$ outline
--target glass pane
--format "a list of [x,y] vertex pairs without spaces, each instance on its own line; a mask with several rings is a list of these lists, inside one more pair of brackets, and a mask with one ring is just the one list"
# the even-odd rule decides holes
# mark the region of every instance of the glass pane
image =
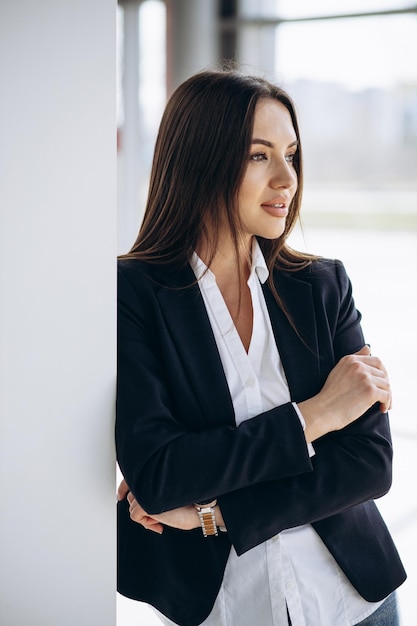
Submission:
[[279,14],[278,5],[279,7],[279,1],[275,0],[240,0],[238,4],[238,11],[240,16],[247,17],[277,17]]
[[151,136],[151,148],[153,152],[153,144],[166,101],[166,40],[166,6],[161,0],[148,0],[140,5],[139,14],[139,40],[140,44],[139,57],[140,92],[139,96],[144,125]]
[[303,78],[335,82],[349,89],[392,86],[417,81],[417,67],[414,61],[417,57],[417,16],[396,16],[370,17],[283,24],[277,30],[277,53],[276,64],[279,73],[284,79]]
[[[417,158],[417,69],[413,60],[417,57],[417,19],[413,16],[390,16],[375,18],[357,18],[319,22],[284,24],[277,28],[277,78],[293,96],[299,111],[306,156],[306,179],[309,188],[326,185],[333,188],[350,187],[378,190],[397,187],[403,201],[396,203],[403,210],[411,211],[416,222]],[[388,196],[385,192],[383,197],[378,197],[375,206],[384,207]]]

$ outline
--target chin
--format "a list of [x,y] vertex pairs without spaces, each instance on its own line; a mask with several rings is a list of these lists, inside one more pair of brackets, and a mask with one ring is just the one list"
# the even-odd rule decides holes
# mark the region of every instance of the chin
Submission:
[[273,229],[275,230],[270,229],[266,230],[265,231],[256,233],[255,236],[268,240],[274,240],[278,239],[283,235],[285,231],[285,227],[284,227],[280,229]]

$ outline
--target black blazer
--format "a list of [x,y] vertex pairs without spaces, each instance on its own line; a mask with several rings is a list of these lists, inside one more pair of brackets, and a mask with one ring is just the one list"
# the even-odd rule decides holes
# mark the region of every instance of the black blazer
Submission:
[[[407,577],[387,529],[373,501],[390,489],[392,452],[388,416],[381,414],[376,406],[343,430],[326,435],[314,443],[315,457],[309,458],[301,425],[290,402],[235,426],[233,406],[206,310],[191,267],[175,271],[132,260],[119,261],[118,335],[118,380],[116,433],[117,456],[120,467],[134,495],[148,513],[155,514],[198,501],[218,498],[228,532],[204,539],[200,529],[187,531],[165,528],[161,537],[130,520],[126,500],[118,504],[118,589],[123,595],[150,603],[180,626],[196,626],[209,615],[220,587],[232,543],[239,555],[283,530],[310,522],[356,589],[368,601],[382,600]],[[295,273],[275,272],[275,284],[301,337],[295,332],[265,284],[264,292],[276,341],[288,382],[292,401],[300,402],[318,393],[332,368],[342,356],[359,350],[364,344],[359,315],[352,299],[350,282],[340,261],[321,260],[306,269]]]

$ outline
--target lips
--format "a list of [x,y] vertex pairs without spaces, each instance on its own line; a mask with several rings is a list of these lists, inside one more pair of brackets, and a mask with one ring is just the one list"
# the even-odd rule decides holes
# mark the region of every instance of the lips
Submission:
[[288,214],[288,206],[284,203],[263,203],[261,206],[265,211],[272,215],[276,217],[286,217]]

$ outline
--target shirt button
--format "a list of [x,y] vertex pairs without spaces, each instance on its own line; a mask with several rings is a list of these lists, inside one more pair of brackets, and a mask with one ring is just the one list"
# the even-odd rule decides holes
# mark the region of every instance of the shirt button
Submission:
[[287,581],[285,586],[288,591],[293,591],[296,587],[295,582],[293,581]]
[[253,377],[251,377],[247,379],[246,384],[247,387],[254,387],[256,383],[256,379]]

